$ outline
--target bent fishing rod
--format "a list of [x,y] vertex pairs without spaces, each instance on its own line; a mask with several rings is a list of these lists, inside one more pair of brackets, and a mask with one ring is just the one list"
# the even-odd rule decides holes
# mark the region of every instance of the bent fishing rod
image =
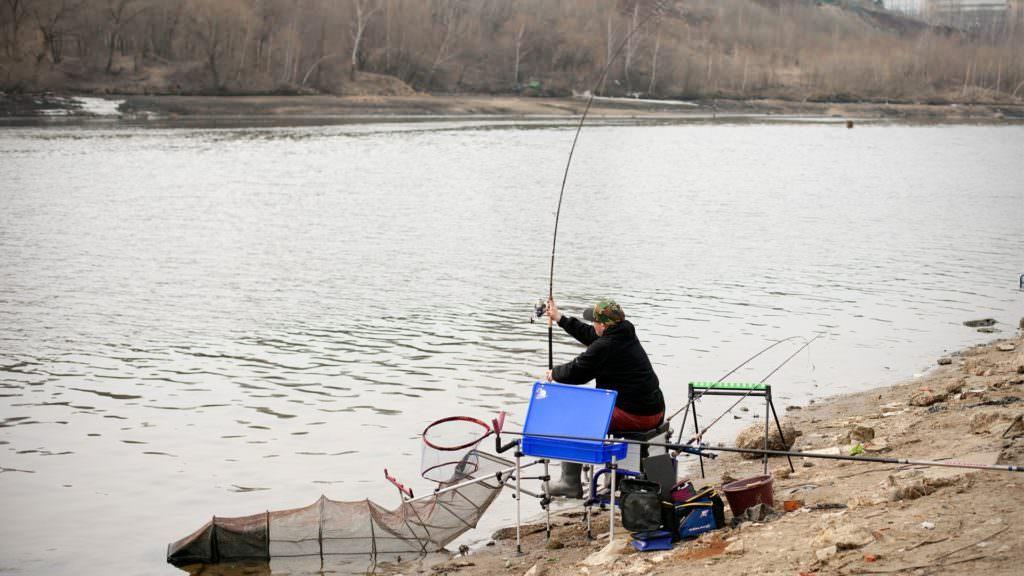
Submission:
[[[576,146],[585,120],[594,100],[597,90],[605,80],[612,64],[618,57],[621,52],[636,32],[643,28],[651,19],[661,14],[669,0],[659,0],[651,9],[650,13],[628,33],[608,59],[593,87],[577,126],[565,167],[561,184],[556,212],[549,271],[549,288],[548,299],[553,302],[553,281],[558,228],[565,189]],[[548,322],[548,368],[553,370],[553,321],[549,315]]]

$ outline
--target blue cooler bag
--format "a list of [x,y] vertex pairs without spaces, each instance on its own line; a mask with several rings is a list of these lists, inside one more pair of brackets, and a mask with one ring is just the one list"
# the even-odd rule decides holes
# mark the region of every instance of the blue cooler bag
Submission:
[[674,516],[678,525],[677,533],[679,537],[683,539],[696,537],[704,533],[724,526],[724,502],[712,488],[706,488],[701,490],[685,502],[674,506]]
[[679,506],[685,510],[686,514],[679,527],[679,536],[684,539],[696,537],[704,533],[718,528],[713,511],[713,504],[709,501],[705,502],[701,502],[684,504]]

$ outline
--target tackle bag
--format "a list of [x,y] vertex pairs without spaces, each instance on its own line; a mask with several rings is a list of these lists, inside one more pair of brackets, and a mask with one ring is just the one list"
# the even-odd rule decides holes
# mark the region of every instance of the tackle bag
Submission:
[[725,526],[724,503],[721,498],[713,488],[707,487],[698,491],[690,498],[683,503],[662,502],[662,522],[665,528],[673,533],[673,539],[681,539],[692,538],[709,531]]
[[684,480],[678,482],[670,491],[670,500],[674,503],[680,504],[684,503],[694,496],[696,495],[696,490],[690,480]]
[[621,495],[620,501],[622,524],[624,528],[632,532],[643,532],[661,529],[663,522],[662,505],[659,483],[650,481],[630,478],[623,478],[620,485]]

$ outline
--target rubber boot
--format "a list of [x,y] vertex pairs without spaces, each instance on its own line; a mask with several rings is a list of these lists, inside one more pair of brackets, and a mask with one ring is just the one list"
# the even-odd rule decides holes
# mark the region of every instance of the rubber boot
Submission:
[[561,470],[561,479],[549,483],[549,496],[563,496],[569,498],[578,499],[582,498],[583,494],[581,479],[582,464],[567,462],[561,462],[560,466]]

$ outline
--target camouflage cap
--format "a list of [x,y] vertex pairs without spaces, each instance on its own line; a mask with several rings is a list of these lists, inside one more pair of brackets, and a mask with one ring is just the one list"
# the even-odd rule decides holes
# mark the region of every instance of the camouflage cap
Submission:
[[589,310],[584,315],[585,319],[591,320],[605,324],[614,324],[620,322],[625,319],[625,315],[621,307],[613,300],[605,298],[600,300]]

